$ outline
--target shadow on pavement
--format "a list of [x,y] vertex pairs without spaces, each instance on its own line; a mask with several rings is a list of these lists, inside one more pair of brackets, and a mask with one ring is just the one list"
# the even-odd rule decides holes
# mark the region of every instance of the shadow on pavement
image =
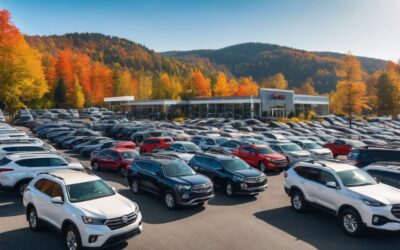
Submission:
[[399,249],[400,241],[400,234],[397,232],[388,232],[372,230],[368,230],[365,236],[358,238],[353,238],[345,235],[335,217],[324,213],[315,209],[311,209],[308,213],[302,214],[297,214],[289,207],[280,207],[282,208],[273,209],[255,213],[254,216],[259,219],[291,235],[297,239],[295,240],[301,240],[313,246],[317,249],[372,249]]
[[217,188],[215,191],[215,197],[208,202],[209,205],[220,206],[231,206],[243,204],[255,201],[258,199],[254,196],[244,195],[237,195],[231,198],[227,197],[221,189],[222,188]]
[[22,197],[19,196],[16,192],[8,191],[0,191],[0,217],[4,217],[15,216],[20,215],[25,213],[25,210],[22,201]]

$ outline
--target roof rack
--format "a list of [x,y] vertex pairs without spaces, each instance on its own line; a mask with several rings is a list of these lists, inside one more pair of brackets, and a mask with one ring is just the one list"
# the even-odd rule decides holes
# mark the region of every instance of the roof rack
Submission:
[[400,145],[396,145],[389,144],[385,145],[368,145],[363,148],[367,149],[396,149],[400,150]]

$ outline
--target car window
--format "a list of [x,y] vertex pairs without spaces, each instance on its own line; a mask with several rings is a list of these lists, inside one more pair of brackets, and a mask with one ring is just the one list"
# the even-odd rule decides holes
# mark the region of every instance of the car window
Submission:
[[168,143],[172,142],[172,140],[168,138],[164,139],[165,144],[166,143]]
[[215,145],[215,144],[214,140],[210,139],[206,139],[206,140],[205,144],[208,145]]
[[319,182],[320,183],[324,185],[329,182],[333,182],[338,183],[335,177],[330,173],[326,171],[322,170],[321,170]]
[[197,165],[204,165],[205,163],[205,157],[200,156],[196,155],[190,160],[191,165],[192,164]]
[[155,173],[159,173],[161,172],[161,168],[159,164],[153,163],[151,163],[149,164],[150,172]]
[[48,167],[50,163],[48,158],[36,158],[32,159],[27,159],[16,161],[17,164],[23,167]]
[[69,163],[64,160],[59,158],[49,158],[50,166],[55,166],[53,167],[60,166],[67,166],[68,164]]
[[398,174],[386,171],[374,170],[367,170],[368,173],[375,178],[376,178],[376,180],[385,184],[398,188],[400,188],[400,174]]
[[178,150],[184,150],[184,148],[182,144],[173,144],[171,148]]
[[344,145],[345,143],[345,142],[340,140],[336,140],[335,139],[334,144],[340,145]]
[[280,152],[282,152],[281,148],[279,146],[275,145],[271,145],[270,147],[275,151]]
[[135,160],[135,164],[140,168],[146,171],[151,171],[151,164],[150,162],[137,160],[136,162]]
[[64,196],[63,191],[61,185],[57,184],[59,183],[54,183],[52,193],[50,197],[62,197],[60,198],[64,199]]
[[34,185],[36,189],[41,190],[43,186],[47,180],[45,179],[41,179],[34,184]]
[[300,167],[295,167],[294,170],[298,175],[304,178],[306,178],[307,177],[308,169],[309,168],[303,167],[298,166]]
[[307,177],[307,179],[312,181],[314,182],[318,182],[318,183],[320,182],[320,178],[321,170],[313,168],[309,168],[308,171],[306,179]]
[[110,150],[109,155],[111,158],[115,159],[119,158],[119,154],[117,152]]
[[205,164],[210,168],[214,169],[218,169],[222,168],[222,166],[220,162],[220,161],[217,160],[212,158],[206,158],[206,162]]
[[250,153],[252,149],[251,147],[245,146],[241,148],[241,151],[246,153]]
[[43,193],[49,196],[50,197],[52,197],[53,189],[55,183],[53,181],[47,180],[43,183],[43,184],[39,190]]
[[2,149],[7,152],[16,152],[20,149],[17,147],[3,147]]

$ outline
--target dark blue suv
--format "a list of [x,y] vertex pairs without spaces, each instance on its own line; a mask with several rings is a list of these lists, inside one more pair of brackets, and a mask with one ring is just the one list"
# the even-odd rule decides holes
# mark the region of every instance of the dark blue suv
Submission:
[[214,196],[213,184],[209,178],[203,175],[197,173],[183,161],[174,157],[154,155],[147,156],[140,156],[136,158],[129,171],[127,177],[131,191],[135,194],[145,191],[163,197],[166,206],[170,209],[175,209],[178,205],[187,206],[198,205],[202,206],[207,201],[213,198]]
[[234,156],[230,155],[204,153],[200,154],[197,154],[190,160],[189,165],[196,171],[208,176],[213,181],[214,185],[223,187],[227,196],[231,197],[237,194],[242,194],[255,195],[263,191],[267,188],[267,176],[262,172],[250,166],[242,160]]

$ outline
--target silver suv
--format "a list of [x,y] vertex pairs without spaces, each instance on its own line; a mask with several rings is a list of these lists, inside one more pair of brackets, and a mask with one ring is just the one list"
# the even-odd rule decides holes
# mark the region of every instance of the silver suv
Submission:
[[339,217],[341,225],[345,233],[352,236],[357,236],[362,235],[366,227],[394,231],[400,230],[400,190],[378,182],[366,172],[354,166],[336,161],[320,161],[313,163],[300,162],[296,164],[285,173],[285,181],[284,185],[286,193],[291,197],[291,204],[293,209],[297,212],[302,212],[306,211],[307,206],[313,206],[324,210],[334,215]]

